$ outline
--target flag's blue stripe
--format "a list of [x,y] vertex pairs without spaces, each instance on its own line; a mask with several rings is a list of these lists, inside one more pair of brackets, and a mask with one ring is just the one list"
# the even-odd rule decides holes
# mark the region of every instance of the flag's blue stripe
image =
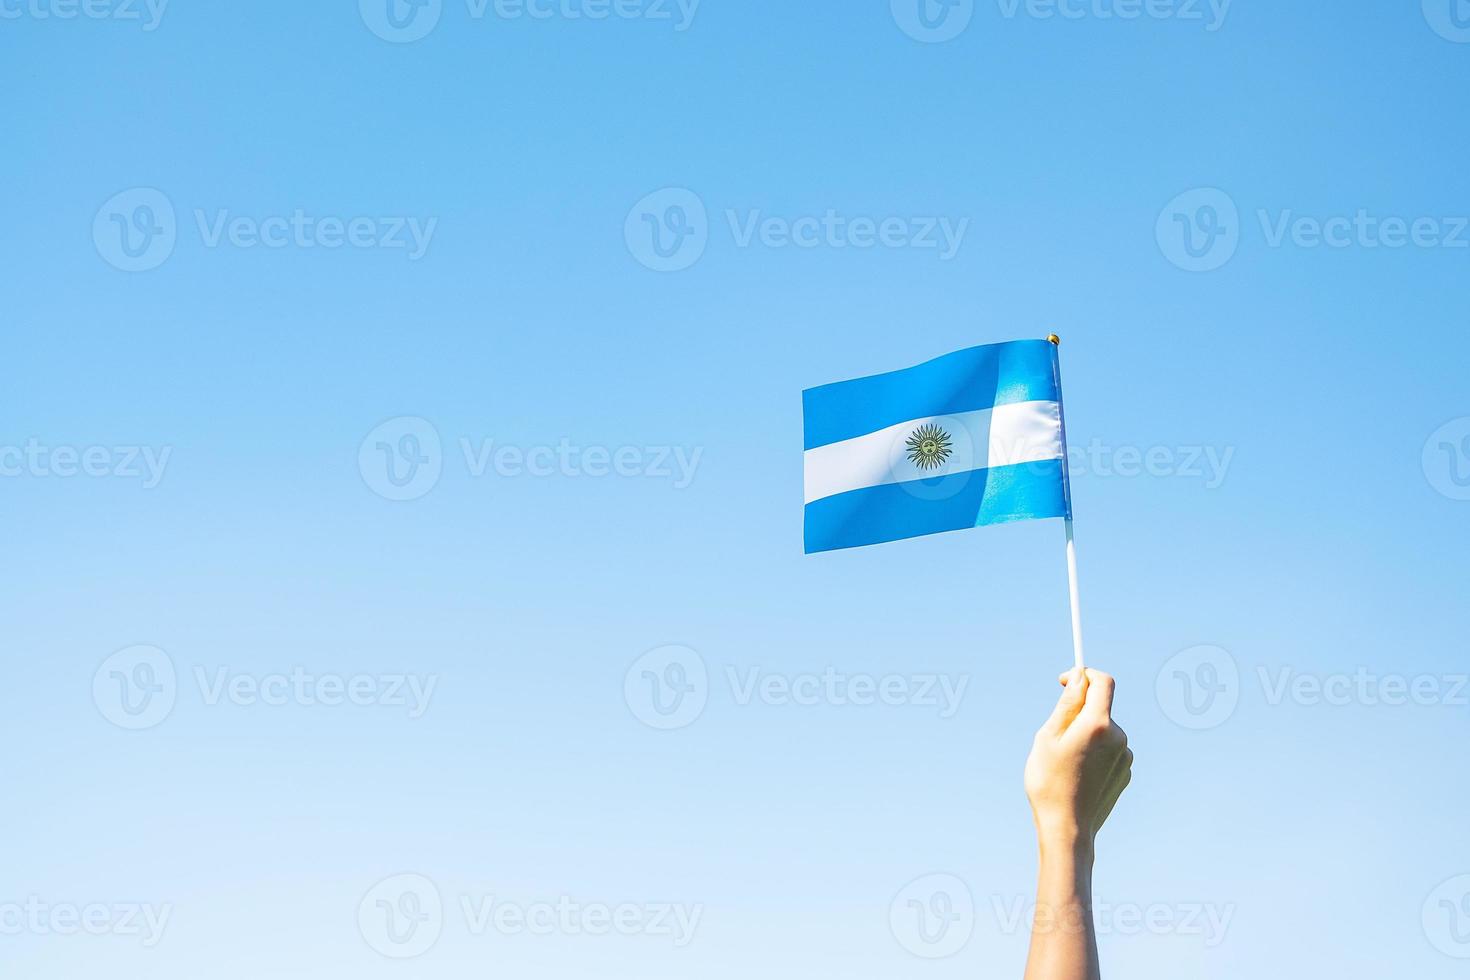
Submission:
[[868,487],[819,499],[805,506],[805,553],[861,546],[922,535],[1024,519],[1059,517],[1067,515],[1061,459],[967,471],[924,480]]
[[907,369],[808,389],[803,392],[805,449],[852,438],[909,420],[985,409],[996,405],[1038,400],[1058,401],[1053,345],[1045,340],[1023,340],[972,348],[952,353]]

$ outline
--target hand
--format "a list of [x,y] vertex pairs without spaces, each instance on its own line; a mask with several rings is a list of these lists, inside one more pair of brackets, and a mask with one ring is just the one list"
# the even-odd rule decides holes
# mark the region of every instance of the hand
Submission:
[[1026,764],[1024,780],[1042,846],[1059,845],[1090,849],[1094,838],[1131,779],[1132,752],[1128,749],[1126,734],[1111,720],[1114,678],[1097,670],[1073,670],[1060,676],[1064,690],[1054,712],[1038,732]]

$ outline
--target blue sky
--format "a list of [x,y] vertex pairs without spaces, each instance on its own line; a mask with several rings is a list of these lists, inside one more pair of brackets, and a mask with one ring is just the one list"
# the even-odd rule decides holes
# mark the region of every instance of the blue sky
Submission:
[[1119,677],[1118,716],[1136,750],[1135,779],[1100,841],[1104,968],[1125,977],[1462,975],[1470,945],[1470,855],[1460,751],[1469,715],[1464,558],[1470,539],[1470,402],[1465,382],[1470,191],[1460,97],[1470,79],[1470,10],[1443,0],[1387,5],[1094,1],[827,4],[446,0],[243,5],[3,0],[5,355],[0,435],[9,683],[0,688],[12,805],[0,809],[0,937],[12,977],[401,976],[1019,976],[1034,858],[1020,765],[1071,655],[1060,524],[1038,521],[811,557],[801,555],[801,390],[993,341],[1061,334],[1089,660]]

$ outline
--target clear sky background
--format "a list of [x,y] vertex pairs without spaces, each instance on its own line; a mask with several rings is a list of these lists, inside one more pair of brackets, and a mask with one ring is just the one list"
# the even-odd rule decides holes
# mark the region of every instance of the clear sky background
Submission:
[[[1117,716],[1136,750],[1135,779],[1101,837],[1097,881],[1105,972],[1138,980],[1264,976],[1462,978],[1470,948],[1466,549],[1470,542],[1468,10],[1445,2],[1148,3],[788,3],[559,0],[533,7],[376,2],[143,3],[2,1],[0,511],[5,515],[0,941],[7,977],[704,977],[1019,977],[1036,859],[1020,767],[1071,656],[1060,523],[1035,522],[803,557],[800,389],[903,366],[974,344],[1060,333],[1089,660],[1119,677]],[[596,935],[596,908],[624,916],[630,935]],[[487,928],[474,912],[490,899],[510,910]],[[416,718],[405,678],[433,687]],[[683,936],[663,905],[699,914]],[[363,703],[321,704],[354,685]]]

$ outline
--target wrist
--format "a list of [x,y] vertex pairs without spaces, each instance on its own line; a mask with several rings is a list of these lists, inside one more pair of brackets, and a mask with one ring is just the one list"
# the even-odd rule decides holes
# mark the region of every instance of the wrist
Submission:
[[1044,820],[1038,819],[1036,823],[1039,848],[1043,861],[1070,862],[1090,869],[1094,856],[1093,835],[1073,820]]

